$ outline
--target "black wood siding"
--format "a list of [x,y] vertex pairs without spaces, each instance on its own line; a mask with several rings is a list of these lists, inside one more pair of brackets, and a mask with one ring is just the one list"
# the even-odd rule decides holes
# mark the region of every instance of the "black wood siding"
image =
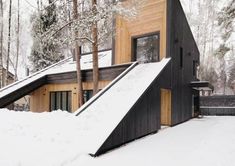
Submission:
[[7,95],[2,98],[0,98],[0,108],[3,108],[7,106],[17,100],[21,98],[30,93],[36,89],[44,85],[45,83],[46,85],[46,76],[45,76],[41,78],[27,85],[26,85],[20,89],[17,90]]
[[[190,86],[190,82],[196,79],[193,75],[193,61],[197,61],[199,64],[199,52],[197,46],[186,18],[182,7],[179,0],[168,0],[167,15],[167,56],[170,56],[172,59],[172,90],[172,125],[175,125],[184,122],[192,117],[192,89]],[[180,66],[181,62],[180,50],[182,47],[183,51],[183,67]]]
[[[108,80],[110,81],[114,79],[120,74],[128,68],[131,64],[123,64],[125,65],[120,65],[108,67],[102,68],[99,69],[99,79],[100,81],[105,80],[107,81]],[[61,73],[57,74],[52,74],[47,76],[47,82],[48,84],[53,83],[76,83],[77,81],[77,75],[76,71],[72,71],[74,72]],[[89,69],[90,70],[83,70],[82,73],[82,81],[85,82],[89,82],[93,81],[93,71]]]
[[[160,108],[161,110],[160,99],[160,92],[161,84],[163,84],[163,78],[166,78],[166,72],[169,72],[169,68],[167,66],[163,71],[143,94],[138,100],[136,103],[130,110],[127,114],[102,145],[95,155],[96,156],[101,154],[107,151],[120,146],[124,144],[139,138],[158,131],[160,129],[161,125]],[[166,83],[167,87],[171,85],[167,83]],[[167,65],[170,66],[170,63]],[[167,78],[168,80],[169,82],[169,78]]]

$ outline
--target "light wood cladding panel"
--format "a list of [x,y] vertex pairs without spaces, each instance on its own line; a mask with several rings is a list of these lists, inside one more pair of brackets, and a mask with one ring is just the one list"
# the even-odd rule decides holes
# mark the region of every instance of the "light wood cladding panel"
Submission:
[[139,36],[155,32],[160,32],[160,59],[167,56],[166,55],[166,16],[167,4],[166,0],[146,0],[146,2],[142,9],[139,12],[136,18],[129,20],[128,21],[119,16],[116,19],[116,26],[115,49],[115,64],[119,64],[126,63],[131,61],[132,53],[132,37]]
[[[72,93],[72,112],[76,111],[77,110],[79,106],[78,105],[77,85],[76,83],[68,83],[66,84],[48,84],[41,87],[30,94],[30,111],[35,112],[46,112],[50,111],[50,92],[61,91],[71,91]],[[91,82],[84,82],[83,85],[84,90],[92,90],[93,88],[93,83]],[[99,89],[103,89],[106,85],[108,85],[110,81],[100,81],[99,84]]]
[[171,90],[163,89],[161,89],[161,125],[165,125],[170,126],[171,124]]

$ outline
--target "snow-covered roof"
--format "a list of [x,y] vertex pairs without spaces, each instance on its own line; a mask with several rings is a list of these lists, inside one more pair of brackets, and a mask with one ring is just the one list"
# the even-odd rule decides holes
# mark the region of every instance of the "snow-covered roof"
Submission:
[[94,102],[84,109],[83,107],[78,110],[75,114],[81,111],[83,111],[78,117],[78,121],[84,121],[86,126],[89,130],[89,136],[87,137],[89,144],[91,144],[89,153],[95,155],[96,153],[108,137],[141,96],[166,66],[170,60],[169,58],[156,63],[140,64],[135,67],[124,76],[97,99]]
[[[73,57],[72,59],[71,57],[66,59],[52,65],[27,77],[14,83],[7,86],[1,89],[0,90],[0,98],[1,98],[29,84],[47,75],[60,73],[64,73],[74,71],[76,71],[76,62],[73,61]],[[99,67],[106,67],[111,66],[112,52],[113,51],[109,50],[107,51],[100,52],[98,53],[99,57]],[[92,67],[92,54],[88,54],[81,57],[81,68],[82,70],[91,69]]]

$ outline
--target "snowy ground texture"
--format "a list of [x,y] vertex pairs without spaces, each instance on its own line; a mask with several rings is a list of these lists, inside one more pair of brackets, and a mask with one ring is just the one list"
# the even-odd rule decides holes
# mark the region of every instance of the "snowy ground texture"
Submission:
[[66,112],[58,111],[50,113],[44,113],[16,112],[4,110],[0,110],[0,166],[89,166],[122,165],[155,166],[155,165],[166,166],[235,166],[235,117],[204,117],[201,119],[193,119],[185,123],[172,128],[167,128],[160,131],[157,134],[151,135],[121,147],[96,158],[90,157],[87,153],[91,144],[90,140],[85,140],[84,136],[89,129],[85,128],[84,120],[82,126],[80,120],[72,114]]

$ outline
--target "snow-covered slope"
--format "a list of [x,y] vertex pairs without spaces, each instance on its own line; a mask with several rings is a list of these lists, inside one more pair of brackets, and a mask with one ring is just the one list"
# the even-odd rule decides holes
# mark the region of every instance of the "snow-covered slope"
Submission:
[[[89,128],[90,135],[88,136],[90,141],[89,143],[91,146],[89,152],[91,154],[95,154],[111,133],[129,111],[145,91],[158,76],[171,59],[169,57],[168,59],[164,59],[157,63],[139,64],[122,78],[102,95],[89,106],[78,116],[78,120],[86,122],[86,127]],[[82,110],[78,110],[78,112]]]
[[[76,64],[71,57],[67,59],[63,60],[46,68],[29,76],[24,79],[20,80],[1,89],[0,90],[0,98],[1,98],[15,91],[16,90],[21,88],[32,82],[33,82],[47,75],[59,73],[63,73],[67,72],[76,71]],[[99,67],[106,67],[111,66],[111,50],[109,51],[99,52]],[[82,56],[81,61],[81,68],[82,70],[91,69],[92,67],[92,54],[90,54]]]
[[185,123],[172,128],[168,128],[161,130],[156,134],[148,136],[108,153],[95,158],[89,156],[87,152],[91,143],[90,140],[84,139],[86,134],[90,130],[85,123],[81,124],[77,117],[66,112],[57,111],[48,113],[17,112],[0,110],[0,166],[95,166],[119,166],[123,165],[148,166],[156,166],[154,165],[166,166],[234,166],[235,160],[235,131],[235,117],[204,117],[200,119],[193,119]]

